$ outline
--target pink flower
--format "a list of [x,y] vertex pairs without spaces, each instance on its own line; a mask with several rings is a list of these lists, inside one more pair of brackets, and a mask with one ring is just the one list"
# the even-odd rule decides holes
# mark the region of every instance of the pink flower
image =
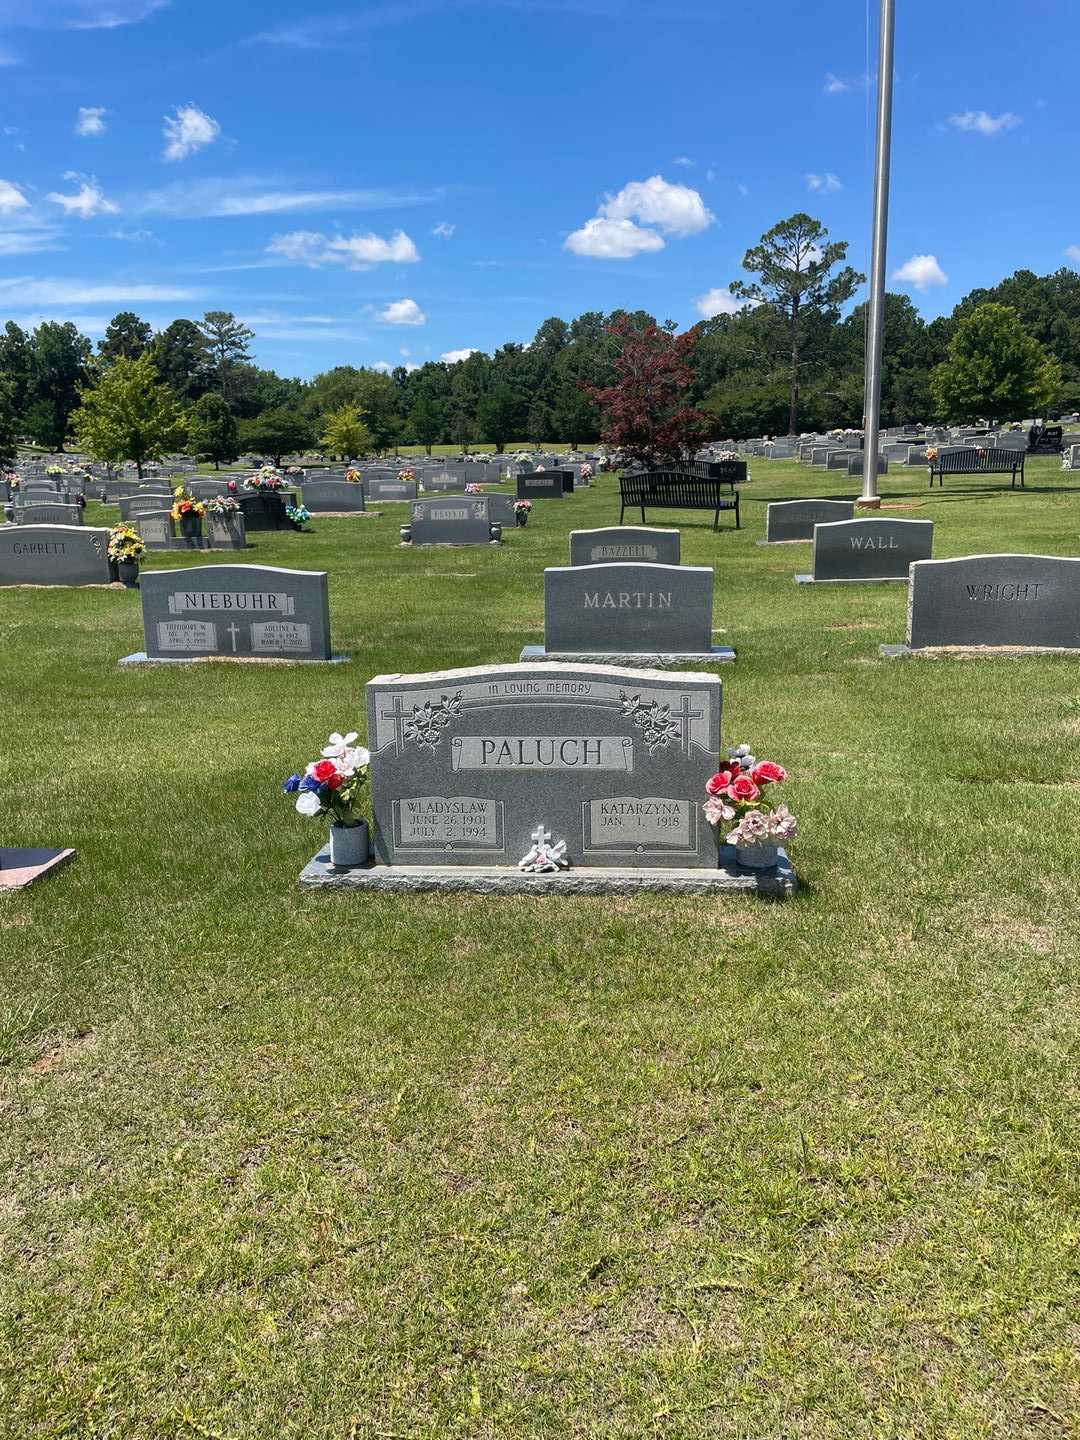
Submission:
[[758,763],[750,772],[751,779],[758,785],[783,782],[787,777],[786,771],[774,762],[764,761]]
[[726,769],[716,773],[707,780],[705,785],[706,793],[710,796],[718,795],[730,786],[737,771]]
[[759,798],[761,793],[758,787],[749,776],[740,774],[731,782],[730,793],[733,799],[744,802],[754,802]]
[[734,819],[735,815],[735,810],[718,797],[712,797],[703,804],[704,814],[709,824],[714,825]]

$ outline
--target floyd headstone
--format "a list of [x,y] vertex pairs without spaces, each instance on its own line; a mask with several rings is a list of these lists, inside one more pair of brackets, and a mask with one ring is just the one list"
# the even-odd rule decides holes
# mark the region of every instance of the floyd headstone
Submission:
[[402,539],[415,545],[473,545],[489,543],[493,537],[487,497],[463,496],[414,501],[411,506],[409,525],[402,528]]

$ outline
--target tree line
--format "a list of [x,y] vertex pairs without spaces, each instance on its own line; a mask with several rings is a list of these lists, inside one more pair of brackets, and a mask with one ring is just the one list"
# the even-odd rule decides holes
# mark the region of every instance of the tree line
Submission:
[[[279,457],[318,448],[335,455],[383,452],[401,443],[503,446],[509,442],[590,444],[612,434],[609,411],[625,348],[635,336],[675,335],[676,326],[638,310],[545,319],[529,345],[507,343],[490,355],[478,351],[455,363],[436,361],[386,372],[340,364],[306,381],[282,376],[251,361],[252,331],[228,311],[210,311],[199,320],[178,318],[158,333],[132,311],[114,316],[97,347],[71,323],[43,322],[29,333],[10,320],[0,335],[0,459],[24,439],[56,451],[73,442],[102,459],[148,459],[165,450],[184,449],[219,464],[249,452]],[[675,410],[695,415],[697,429],[732,438],[861,425],[866,306],[843,313],[864,278],[846,264],[847,243],[831,240],[821,222],[799,213],[775,225],[743,258],[744,275],[729,285],[734,313],[717,314],[679,337]],[[882,418],[888,426],[916,420],[1006,419],[1080,407],[1080,274],[1065,268],[1041,277],[1022,269],[992,289],[974,290],[948,315],[926,322],[906,295],[886,296]],[[654,343],[640,353],[663,353]]]

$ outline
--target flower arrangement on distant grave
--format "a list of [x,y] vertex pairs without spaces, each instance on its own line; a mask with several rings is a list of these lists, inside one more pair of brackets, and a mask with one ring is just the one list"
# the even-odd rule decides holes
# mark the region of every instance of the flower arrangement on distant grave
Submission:
[[283,793],[296,796],[295,807],[299,814],[311,817],[330,814],[334,823],[348,826],[356,822],[355,810],[367,773],[370,756],[368,749],[356,745],[357,732],[349,732],[346,736],[334,731],[322,751],[322,758],[307,765],[304,772],[291,775],[283,784]]
[[294,506],[288,505],[285,509],[286,516],[293,525],[300,531],[306,522],[311,519],[311,513],[304,505]]
[[739,458],[737,451],[731,450],[725,450],[720,452],[717,458],[720,462],[731,461],[737,461]]
[[304,472],[302,467],[294,465],[287,468],[286,475],[290,477],[299,478],[303,477]]
[[238,499],[233,495],[218,495],[212,497],[205,502],[205,508],[208,513],[221,516],[228,516],[239,512],[242,508]]
[[284,477],[271,465],[265,465],[244,479],[245,488],[258,491],[276,492],[284,488],[286,483]]
[[12,492],[21,488],[21,478],[16,471],[9,471],[4,473],[4,478]]
[[181,485],[176,487],[173,493],[174,499],[171,511],[171,516],[174,522],[180,522],[186,519],[196,518],[201,520],[207,510],[204,503],[193,496],[191,492]]
[[584,463],[580,466],[579,475],[582,482],[589,482],[593,477],[593,471],[591,465]]
[[470,495],[481,495],[485,493],[483,487],[479,484],[471,482],[465,485],[464,493]]
[[356,467],[349,467],[345,473],[345,479],[348,483],[357,484],[361,483],[361,473]]
[[63,466],[58,464],[51,464],[46,467],[45,473],[49,475],[61,475],[65,473]]
[[130,524],[121,524],[110,529],[107,551],[109,559],[114,562],[138,562],[144,556],[146,548],[145,543],[136,528]]
[[939,458],[939,451],[937,447],[932,446],[927,448],[926,453],[926,457],[927,461],[933,461]]
[[397,476],[398,481],[406,483],[413,483],[416,479],[415,471],[410,467],[406,467],[398,471]]
[[707,798],[703,807],[706,818],[720,837],[722,825],[735,823],[725,837],[727,844],[745,847],[763,844],[778,844],[797,837],[797,822],[786,805],[772,807],[766,796],[771,787],[787,780],[787,774],[783,767],[770,761],[757,761],[746,743],[728,750],[729,761],[705,783]]

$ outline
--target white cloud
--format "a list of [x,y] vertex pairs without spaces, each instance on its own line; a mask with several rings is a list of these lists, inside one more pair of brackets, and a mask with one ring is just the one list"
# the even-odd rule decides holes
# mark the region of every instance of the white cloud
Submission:
[[167,141],[162,158],[167,161],[177,161],[185,158],[215,141],[221,133],[219,123],[192,103],[177,107],[175,115],[164,117],[163,137]]
[[405,298],[399,301],[389,303],[376,317],[379,322],[392,325],[421,326],[425,324],[427,317],[416,302],[410,298]]
[[468,359],[473,353],[478,353],[477,349],[474,347],[451,350],[442,354],[440,358],[443,362],[450,364],[456,364]]
[[744,197],[748,197],[750,194],[750,190],[748,186],[740,183],[737,187],[739,194]]
[[611,220],[633,220],[645,225],[654,225],[666,234],[682,237],[697,233],[708,227],[714,219],[697,191],[687,186],[666,182],[659,174],[646,180],[630,182],[614,196],[608,196],[599,209],[599,215]]
[[673,161],[674,164],[683,167],[693,167],[696,162],[692,159],[686,156],[676,156]]
[[86,138],[96,138],[106,134],[107,127],[104,118],[108,112],[104,107],[79,107],[78,113],[74,129],[74,133],[78,136]]
[[138,213],[167,215],[177,219],[239,218],[262,214],[289,213],[313,210],[382,210],[428,203],[436,198],[436,192],[410,192],[385,189],[346,190],[317,190],[298,188],[282,177],[246,176],[174,182],[134,196],[130,208]]
[[113,29],[141,22],[168,5],[170,0],[105,0],[65,0],[56,7],[60,13],[60,22],[63,28],[79,30]]
[[831,172],[823,174],[810,173],[806,175],[809,190],[825,194],[836,193],[842,189],[842,184],[838,176]]
[[68,217],[75,217],[85,221],[100,215],[117,214],[121,210],[119,205],[107,199],[95,178],[84,178],[73,172],[66,172],[64,179],[72,181],[80,181],[79,190],[73,195],[67,195],[57,192],[50,192],[46,197],[48,201],[61,207]]
[[948,282],[948,278],[934,255],[915,255],[898,268],[891,277],[895,281],[912,285],[916,289],[922,291],[932,286],[945,286]]
[[29,202],[18,186],[8,180],[0,180],[0,216],[12,215],[29,208]]
[[48,228],[31,229],[0,230],[0,257],[22,255],[56,250],[62,247],[55,243],[56,231]]
[[139,229],[129,230],[119,227],[110,231],[108,238],[135,243],[144,243],[152,241],[154,237],[153,232],[147,229]]
[[411,350],[405,346],[401,346],[399,349],[399,353],[402,357],[407,358],[411,356]]
[[1080,245],[1070,244],[1065,251],[1065,256],[1076,264],[1080,265]]
[[389,361],[382,360],[374,363],[371,367],[373,370],[383,374],[390,374],[394,368]]
[[1005,112],[998,116],[992,116],[984,110],[957,113],[949,117],[949,124],[958,130],[990,137],[1016,127],[1022,123],[1022,118],[1010,112]]
[[295,231],[275,237],[266,248],[267,254],[291,263],[305,264],[313,268],[326,264],[341,264],[351,269],[366,269],[377,263],[416,263],[421,258],[414,243],[402,230],[385,239],[372,233],[328,237],[321,232]]
[[658,251],[664,248],[666,242],[657,232],[637,226],[632,220],[603,218],[598,216],[586,222],[584,226],[568,235],[563,247],[579,256],[601,259],[628,259],[640,253]]
[[752,305],[753,302],[737,298],[727,288],[713,288],[694,300],[695,307],[702,318],[709,319],[719,315],[732,315]]
[[203,292],[193,289],[164,285],[119,282],[111,283],[91,283],[54,279],[33,280],[26,277],[0,280],[0,303],[6,304],[9,296],[21,304],[57,307],[98,304],[176,302],[200,299]]
[[825,79],[823,88],[825,95],[833,95],[843,93],[850,88],[848,83],[831,72],[827,72]]
[[433,228],[432,233],[434,236],[447,239],[452,238],[456,229],[456,225],[448,222],[442,221]]

